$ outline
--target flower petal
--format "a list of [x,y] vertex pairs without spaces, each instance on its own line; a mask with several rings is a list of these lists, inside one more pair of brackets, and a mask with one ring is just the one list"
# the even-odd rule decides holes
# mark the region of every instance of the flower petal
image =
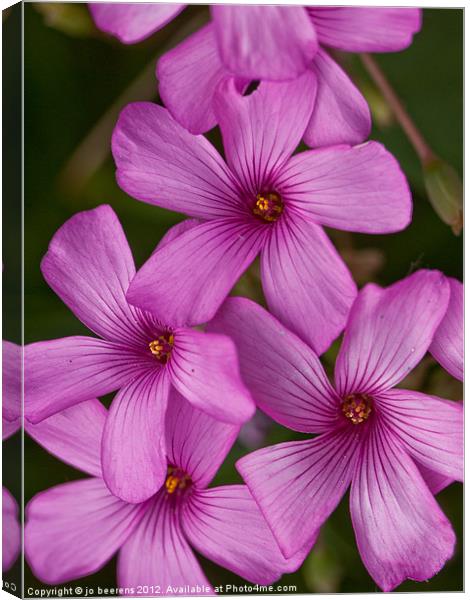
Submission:
[[224,80],[219,86],[214,96],[214,109],[222,134],[226,158],[228,163],[237,176],[247,195],[252,195],[254,200],[257,193],[272,191],[269,187],[273,182],[279,169],[289,158],[300,142],[312,113],[316,92],[316,80],[313,72],[309,71],[296,80],[285,83],[276,83],[262,82],[254,92],[247,96],[243,96],[237,91],[234,81],[230,79]]
[[418,468],[421,475],[424,481],[434,496],[442,490],[455,481],[453,479],[445,476],[430,469],[429,469],[421,464],[417,463]]
[[349,52],[393,52],[405,49],[411,44],[414,34],[421,29],[421,10],[416,8],[394,8],[376,7],[370,8],[353,6],[355,7],[311,7],[307,9],[315,26],[319,41],[325,45]]
[[236,464],[237,468],[258,504],[281,548],[284,555],[289,558],[304,548],[312,546],[318,534],[319,529],[338,504],[350,483],[356,462],[360,440],[358,436],[352,435],[349,427],[323,434],[312,440],[289,442],[261,449],[242,458]]
[[309,123],[303,137],[306,144],[312,147],[329,146],[340,144],[357,144],[366,140],[369,136],[371,128],[371,117],[368,104],[364,97],[348,76],[332,58],[324,50],[319,49],[312,64],[312,69],[316,76],[318,88],[315,106]]
[[323,353],[344,328],[350,308],[357,294],[356,286],[347,268],[321,227],[294,214],[285,214],[277,223],[261,255],[261,268],[263,288],[270,311],[287,327],[312,347],[318,355]]
[[36,423],[66,408],[85,400],[112,392],[125,384],[138,374],[149,370],[148,361],[121,344],[88,337],[73,336],[65,338],[30,344],[25,347],[25,417],[32,422]]
[[254,302],[245,298],[228,298],[209,325],[207,330],[225,334],[231,338],[237,346],[242,376],[253,396],[258,407],[282,425],[296,431],[315,433],[323,432],[334,424],[337,418],[339,402],[318,358],[311,349],[265,310]]
[[26,422],[25,427],[26,431],[34,440],[59,459],[93,476],[101,477],[101,443],[103,431],[107,415],[107,411],[98,400],[94,399],[77,404],[54,415],[36,425]]
[[13,566],[20,552],[21,546],[21,528],[19,520],[19,510],[17,502],[8,490],[2,486],[2,571],[6,572]]
[[384,289],[370,283],[362,289],[351,310],[342,345],[337,358],[335,370],[336,387],[341,395],[352,393],[377,393],[391,388],[401,381],[419,362],[428,349],[434,334],[447,308],[449,296],[449,287],[445,277],[438,271],[420,270],[408,277]]
[[269,6],[212,5],[211,10],[221,57],[228,70],[238,76],[255,79],[280,80],[294,79],[305,71],[318,48],[316,32],[304,7]]
[[[201,134],[211,129],[218,123],[212,105],[212,98],[217,87],[222,80],[230,75],[221,62],[212,24],[208,24],[189,36],[180,44],[162,56],[158,62],[157,73],[160,95],[174,119],[193,134]],[[247,80],[237,79],[236,85],[241,91],[245,86]]]
[[166,415],[166,450],[169,463],[180,468],[187,473],[199,488],[204,488],[210,483],[236,440],[240,427],[214,419],[205,413],[195,408],[172,387]]
[[350,497],[351,515],[360,554],[367,569],[379,587],[386,592],[392,590],[406,578],[423,581],[435,575],[453,554],[455,537],[450,524],[434,499],[433,495],[424,482],[415,464],[402,448],[381,428],[374,428],[364,447],[357,471],[353,479]]
[[165,414],[170,386],[170,382],[167,372],[163,369],[159,371],[152,371],[136,379],[121,389],[112,402],[105,425],[102,443],[102,466],[105,483],[113,494],[129,503],[140,503],[151,497],[162,485],[166,477],[167,467],[165,448]]
[[240,202],[232,177],[219,154],[205,137],[192,135],[174,120],[167,109],[152,103],[141,102],[128,104],[121,113],[112,137],[112,149],[117,168],[116,178],[121,188],[134,198],[198,218],[209,219],[233,214]]
[[263,245],[265,230],[253,224],[237,220],[219,219],[203,223],[182,234],[162,248],[157,250],[138,272],[129,289],[128,298],[130,302],[152,313],[161,321],[171,325],[198,325],[211,319],[239,277],[254,259]]
[[141,4],[92,2],[88,4],[91,13],[97,27],[103,31],[115,36],[123,43],[132,44],[143,40],[162,28],[180,13],[187,6],[183,4]]
[[102,480],[93,478],[60,485],[38,494],[26,506],[25,551],[28,563],[36,577],[46,584],[58,584],[85,576],[98,571],[115,553],[134,529],[142,517],[146,505],[134,505],[125,503],[110,494]]
[[459,481],[463,481],[463,407],[461,403],[446,400],[418,392],[401,389],[393,389],[382,393],[376,397],[376,401],[380,408],[381,417],[389,430],[394,432],[408,453],[417,461],[430,469]]
[[[201,569],[181,530],[179,513],[166,492],[160,492],[150,504],[146,513],[139,525],[121,549],[118,564],[118,585],[123,588],[137,588],[137,586],[150,586],[150,595],[188,595],[187,588],[203,588],[197,595],[215,594]],[[159,588],[159,592],[151,593],[154,588]]]
[[463,377],[464,334],[463,330],[464,318],[464,309],[463,304],[464,300],[462,283],[453,278],[448,278],[450,289],[450,297],[448,309],[435,334],[429,350],[436,360],[453,376],[462,381]]
[[153,253],[161,249],[177,238],[182,234],[192,229],[198,225],[202,223],[202,221],[198,219],[186,219],[169,228],[159,242]]
[[18,431],[21,425],[21,389],[22,385],[21,378],[23,357],[22,348],[16,344],[3,340],[2,343],[2,438],[5,440]]
[[410,224],[412,207],[410,191],[406,179],[395,158],[378,142],[368,142],[356,147],[340,146],[304,152],[292,158],[285,167],[279,179],[279,189],[290,205],[303,215],[311,217],[319,224],[344,230],[368,233],[389,233],[402,230]]
[[132,341],[141,334],[136,311],[126,303],[125,295],[130,281],[135,273],[133,258],[120,222],[110,206],[102,205],[95,209],[78,213],[71,218],[56,232],[42,261],[41,266],[43,275],[49,285],[62,300],[83,323],[98,335],[112,341]]
[[306,553],[287,561],[281,553],[272,533],[247,487],[242,485],[231,485],[198,491],[193,494],[183,508],[182,523],[184,531],[192,545],[203,555],[218,564],[251,582],[263,585],[270,584],[279,579],[283,573],[295,571],[300,565]]

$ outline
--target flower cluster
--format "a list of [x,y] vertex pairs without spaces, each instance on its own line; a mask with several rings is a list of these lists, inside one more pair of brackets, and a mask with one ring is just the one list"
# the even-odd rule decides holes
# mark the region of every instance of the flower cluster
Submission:
[[[366,100],[329,53],[329,48],[350,52],[390,52],[405,49],[422,25],[418,9],[212,5],[210,22],[160,58],[156,69],[163,106],[139,101],[124,107],[113,131],[112,148],[118,185],[131,197],[189,217],[168,231],[139,271],[116,213],[106,204],[74,215],[54,234],[40,268],[49,286],[93,334],[31,343],[24,348],[25,428],[29,436],[56,457],[90,476],[46,490],[31,499],[26,509],[25,554],[33,573],[45,583],[58,584],[96,572],[118,551],[117,584],[132,596],[137,586],[159,586],[164,596],[176,587],[197,586],[198,592],[215,593],[192,550],[251,582],[266,585],[298,569],[316,542],[321,527],[350,487],[351,517],[361,558],[375,583],[387,592],[407,578],[423,581],[437,573],[454,552],[455,534],[433,495],[463,476],[462,403],[396,387],[429,351],[454,378],[463,379],[463,285],[435,270],[422,269],[386,288],[370,283],[360,290],[323,228],[386,235],[407,228],[413,215],[409,186],[397,161],[381,144],[367,140],[371,124]],[[178,16],[184,4],[90,4],[96,26],[127,43],[139,42]],[[236,462],[244,484],[209,486],[256,407],[282,426],[311,437],[258,449]],[[235,284],[258,256],[267,310],[247,298],[227,298]],[[331,383],[319,358],[341,334],[342,341]],[[218,125],[225,159],[202,134]],[[4,404],[4,431],[14,433],[19,417]],[[4,489],[4,509],[16,527],[15,507]],[[115,392],[108,410],[98,398]],[[4,560],[11,564],[18,549],[13,549]],[[7,354],[18,350],[5,342]]]

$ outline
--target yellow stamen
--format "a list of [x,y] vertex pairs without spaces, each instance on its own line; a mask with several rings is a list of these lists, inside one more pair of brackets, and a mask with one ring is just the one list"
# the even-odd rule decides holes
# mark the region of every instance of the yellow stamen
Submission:
[[170,334],[169,336],[161,335],[157,339],[150,342],[149,345],[150,352],[159,360],[163,362],[166,362],[170,356],[174,341],[174,335]]
[[372,411],[372,400],[367,394],[349,394],[343,401],[341,408],[344,415],[347,418],[355,425],[362,423],[368,419]]

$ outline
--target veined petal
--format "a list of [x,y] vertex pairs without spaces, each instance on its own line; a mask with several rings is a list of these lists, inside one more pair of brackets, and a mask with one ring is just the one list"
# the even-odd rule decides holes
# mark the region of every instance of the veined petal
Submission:
[[406,179],[395,158],[378,142],[368,142],[355,147],[339,146],[307,151],[294,156],[287,164],[280,175],[278,185],[280,193],[288,200],[290,206],[305,216],[309,216],[322,225],[339,229],[367,233],[389,233],[399,231],[407,227],[411,219],[412,204],[410,191]]
[[26,506],[25,551],[28,563],[37,578],[48,584],[57,584],[86,576],[99,570],[116,552],[136,527],[145,510],[146,504],[138,505],[128,504],[110,494],[102,480],[93,478],[60,485],[38,494]]
[[25,426],[26,431],[34,440],[59,459],[93,476],[101,477],[102,473],[101,466],[101,443],[103,431],[107,415],[107,411],[97,399],[81,402],[50,417],[35,425],[26,421]]
[[25,417],[32,422],[36,423],[66,408],[85,400],[112,392],[128,382],[139,373],[146,372],[149,368],[148,360],[121,344],[98,339],[78,336],[64,338],[30,344],[25,347]]
[[234,342],[228,336],[211,333],[205,333],[189,329],[176,329],[175,334],[175,342],[168,367],[173,385],[191,404],[218,420],[234,424],[242,424],[251,418],[255,411],[255,404],[240,375],[237,352]]
[[368,104],[364,97],[348,76],[332,58],[320,48],[312,63],[312,69],[317,79],[317,95],[313,113],[303,137],[306,144],[312,147],[329,146],[340,144],[357,144],[366,140],[369,136],[371,128],[371,117]]
[[306,555],[306,551],[290,560],[284,558],[272,533],[247,487],[242,485],[231,485],[196,491],[182,509],[182,527],[192,545],[207,558],[251,582],[263,585],[271,584],[287,572],[293,572],[299,567]]
[[[212,24],[208,24],[189,36],[180,44],[162,56],[158,61],[157,74],[159,82],[159,91],[164,103],[176,121],[193,134],[201,134],[211,129],[218,123],[212,105],[212,101],[216,88],[223,79],[231,76],[222,63],[216,41]],[[242,79],[237,79],[237,86],[241,91],[247,82]]]
[[112,150],[117,169],[116,177],[121,188],[134,198],[197,218],[208,219],[236,214],[240,209],[240,201],[233,178],[219,154],[205,137],[192,135],[172,118],[167,109],[152,103],[142,102],[128,104],[121,113],[112,137]]
[[439,271],[421,270],[384,289],[372,284],[366,285],[361,291],[351,310],[342,345],[339,352],[335,368],[336,387],[341,395],[352,393],[378,393],[391,388],[401,381],[419,362],[428,349],[436,330],[446,311],[449,299],[449,287],[445,277]]
[[211,319],[240,276],[253,260],[261,249],[265,236],[265,227],[239,220],[218,219],[203,223],[182,234],[162,248],[157,250],[138,272],[129,289],[128,298],[130,302],[152,313],[161,321],[173,326],[201,324]]
[[319,529],[338,504],[348,487],[352,477],[356,462],[361,438],[350,431],[348,427],[323,434],[312,440],[289,442],[261,449],[240,459],[236,464],[237,468],[255,499],[275,536],[284,555],[289,558],[304,548],[310,548],[316,539]]
[[19,510],[17,502],[8,490],[2,486],[2,571],[6,572],[13,566],[20,552],[21,546],[21,528],[19,520]]
[[453,554],[455,535],[449,522],[438,506],[431,492],[423,480],[415,464],[408,455],[383,428],[375,427],[364,445],[357,471],[353,479],[350,495],[351,515],[360,554],[367,569],[379,587],[386,592],[392,590],[407,578],[419,581],[427,580],[436,574]]
[[113,494],[129,503],[140,503],[154,495],[164,482],[167,470],[165,450],[165,424],[164,419],[170,386],[170,381],[166,370],[150,371],[146,375],[139,377],[121,389],[112,402],[104,429],[102,444],[102,459],[103,477],[108,487]]
[[312,222],[297,215],[286,212],[276,224],[270,237],[261,254],[261,264],[262,284],[270,311],[287,327],[312,347],[318,355],[322,354],[342,331],[346,323],[349,310],[357,294],[356,286],[347,268],[322,228]]
[[314,24],[320,42],[325,45],[349,52],[393,52],[405,49],[411,44],[414,34],[421,29],[421,10],[416,8],[394,8],[376,7],[370,8],[353,6],[355,7],[311,7],[307,9]]
[[163,27],[174,18],[185,8],[186,4],[174,4],[154,3],[140,4],[91,2],[88,6],[97,27],[103,31],[117,37],[122,43],[129,44],[140,42]]
[[187,473],[199,488],[204,488],[210,483],[229,452],[237,437],[240,427],[214,419],[205,413],[195,408],[173,388],[171,391],[166,416],[166,446],[167,458],[169,463],[180,468]]
[[[271,191],[269,187],[275,179],[275,175],[295,150],[301,140],[312,113],[316,92],[316,80],[312,70],[291,82],[281,83],[261,82],[258,88],[248,96],[242,96],[237,90],[233,80],[227,79],[220,84],[214,96],[214,109],[222,134],[226,158],[228,163],[240,182],[246,194],[255,198],[257,193]],[[238,10],[247,7],[235,7]]]
[[169,228],[159,242],[155,249],[153,253],[161,249],[177,238],[182,234],[192,229],[204,221],[197,219],[186,219]]
[[414,391],[399,389],[393,389],[382,393],[375,398],[380,410],[381,417],[389,430],[394,432],[404,447],[414,459],[429,468],[445,476],[461,481],[463,480],[463,404]]
[[228,298],[208,326],[208,330],[225,334],[233,340],[237,347],[242,376],[253,396],[258,407],[279,423],[293,430],[312,433],[322,433],[336,423],[339,402],[318,358],[308,346],[283,326],[280,322],[261,307],[249,299],[241,298]]
[[2,343],[2,439],[5,440],[15,433],[21,427],[21,378],[23,357],[22,354],[22,349],[19,345],[3,340]]
[[450,298],[447,311],[436,332],[429,350],[436,360],[453,376],[462,381],[464,368],[463,362],[464,350],[464,338],[463,323],[464,325],[463,287],[462,283],[453,278],[448,278],[450,289]]
[[305,71],[318,48],[316,32],[304,7],[269,6],[212,5],[211,10],[221,57],[228,70],[238,76],[255,79],[278,80],[294,79]]
[[195,587],[199,586],[205,589],[198,595],[215,594],[209,584],[183,534],[180,523],[180,516],[174,504],[170,501],[166,492],[160,492],[151,502],[145,515],[134,532],[123,546],[119,555],[118,566],[118,583],[121,588],[135,588],[139,586],[159,586],[161,595],[188,595],[184,590],[185,586]]
[[56,232],[42,261],[41,268],[44,277],[49,285],[62,300],[83,323],[98,335],[111,341],[131,342],[140,336],[140,328],[136,311],[126,303],[125,295],[130,281],[135,273],[133,258],[120,222],[110,206],[102,205],[95,209],[78,213],[73,216]]
[[428,468],[421,464],[417,463],[418,468],[421,475],[424,481],[434,496],[437,494],[449,485],[454,482],[454,480]]

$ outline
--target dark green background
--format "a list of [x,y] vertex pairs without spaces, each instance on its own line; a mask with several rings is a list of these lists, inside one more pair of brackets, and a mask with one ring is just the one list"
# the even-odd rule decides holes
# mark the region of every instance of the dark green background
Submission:
[[[85,329],[46,285],[41,275],[39,265],[53,232],[75,212],[105,203],[111,204],[124,226],[138,266],[147,258],[167,228],[180,220],[180,216],[136,201],[124,194],[115,183],[113,162],[109,153],[100,168],[89,177],[64,180],[63,170],[75,149],[136,77],[180,38],[182,27],[191,27],[207,18],[207,7],[190,7],[163,30],[141,44],[124,46],[90,28],[90,35],[75,36],[65,32],[62,25],[50,26],[44,16],[44,3],[40,13],[33,4],[25,4],[25,342],[86,333]],[[377,56],[378,60],[417,124],[436,153],[462,173],[463,119],[462,59],[463,39],[463,11],[456,9],[424,10],[423,28],[410,48],[404,52]],[[340,250],[351,244],[357,249],[376,249],[383,254],[383,265],[369,276],[382,284],[390,283],[419,267],[437,268],[450,275],[462,278],[462,239],[455,236],[435,215],[425,195],[420,165],[412,148],[399,126],[393,123],[386,126],[374,127],[371,138],[383,141],[399,160],[411,183],[414,199],[414,221],[406,231],[389,236],[332,235]],[[284,577],[282,583],[298,585],[298,592],[320,591],[363,592],[378,591],[362,564],[357,551],[345,499],[325,526],[316,550],[298,572]],[[455,556],[435,578],[425,583],[405,582],[397,591],[462,590],[462,486],[455,484],[439,495],[439,501],[454,525],[459,541]],[[27,439],[25,443],[25,500],[55,484],[76,479],[82,475],[61,463]],[[432,364],[420,388],[456,399],[461,397],[461,388],[437,366]],[[115,562],[114,558],[102,571],[80,581],[80,586],[115,586]],[[220,472],[216,483],[239,481],[233,462],[250,450],[237,444]],[[7,314],[14,315],[17,308],[14,278],[7,263],[4,278],[4,303]],[[242,582],[238,577],[201,558],[206,573],[213,584]],[[300,437],[276,425],[270,429],[266,444]],[[357,57],[351,57],[345,62],[358,82],[368,82]],[[4,459],[13,461],[20,446],[20,436],[16,435],[4,445]],[[4,338],[19,342],[17,327],[13,318],[4,322]],[[15,240],[13,212],[4,216],[5,231]],[[7,469],[4,483],[18,494],[18,483]],[[43,587],[26,566],[26,586]],[[151,71],[143,88],[157,91]],[[97,143],[97,152],[108,145],[107,133]],[[221,147],[217,132],[212,132],[210,138]],[[325,359],[331,364],[336,345]],[[85,16],[85,6],[73,6]],[[79,13],[70,13],[69,18],[76,19]],[[239,289],[247,291],[246,280]]]

